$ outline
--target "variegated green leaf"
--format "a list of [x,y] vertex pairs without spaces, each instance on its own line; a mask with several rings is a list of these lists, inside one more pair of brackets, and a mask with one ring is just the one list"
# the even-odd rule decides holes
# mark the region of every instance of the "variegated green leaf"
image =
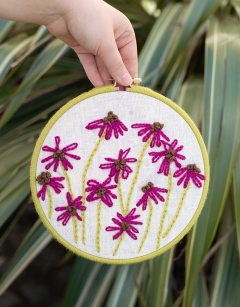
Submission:
[[45,248],[52,238],[50,234],[43,225],[39,219],[34,225],[27,235],[24,240],[21,244],[13,257],[10,262],[7,268],[2,276],[0,280],[0,296],[4,292],[7,287],[14,281],[30,262]]
[[231,76],[240,74],[240,61],[238,55],[240,51],[239,36],[239,23],[231,18],[229,18],[219,21],[213,17],[209,23],[206,41],[206,59],[205,93],[204,116],[203,120],[204,128],[204,138],[210,158],[211,178],[208,197],[200,217],[189,237],[186,262],[186,282],[183,307],[191,306],[195,291],[200,261],[213,241],[229,190],[232,177],[232,173],[236,160],[240,128],[239,124],[240,108],[240,92],[237,79]]

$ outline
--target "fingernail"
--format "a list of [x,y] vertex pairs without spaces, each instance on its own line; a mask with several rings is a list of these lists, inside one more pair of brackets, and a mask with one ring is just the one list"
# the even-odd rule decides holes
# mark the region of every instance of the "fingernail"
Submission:
[[132,84],[132,80],[131,76],[127,73],[125,73],[121,78],[123,85],[127,85],[125,86],[130,85]]

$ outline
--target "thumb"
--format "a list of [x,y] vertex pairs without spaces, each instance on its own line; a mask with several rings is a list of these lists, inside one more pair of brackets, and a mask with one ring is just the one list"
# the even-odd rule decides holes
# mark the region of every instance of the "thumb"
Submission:
[[129,86],[132,82],[132,78],[124,64],[116,44],[114,39],[113,45],[109,46],[104,46],[101,53],[100,57],[101,57],[109,72],[111,76],[115,81],[121,85],[125,86]]

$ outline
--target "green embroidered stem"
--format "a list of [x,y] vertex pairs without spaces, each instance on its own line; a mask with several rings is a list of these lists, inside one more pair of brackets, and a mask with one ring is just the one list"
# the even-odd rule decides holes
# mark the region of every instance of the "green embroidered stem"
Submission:
[[123,215],[124,214],[125,216],[124,204],[122,192],[121,185],[121,172],[120,172],[118,180],[118,186],[117,184],[119,197],[121,211]]
[[184,188],[184,190],[181,197],[177,210],[166,231],[163,233],[162,238],[164,238],[169,234],[175,223],[177,219],[178,218],[182,207],[188,191],[190,186],[190,182],[185,190]]
[[48,185],[46,189],[47,191],[48,199],[49,203],[48,210],[48,217],[50,218],[52,217],[53,209],[53,202],[51,192],[49,187]]
[[148,203],[149,211],[147,223],[146,229],[143,237],[141,241],[138,249],[138,253],[140,253],[141,250],[148,235],[150,228],[152,216],[153,210],[153,206],[150,198],[148,201]]
[[74,241],[76,244],[78,241],[78,226],[77,219],[74,215],[72,218],[73,227],[73,231]]
[[116,255],[121,244],[125,235],[125,233],[123,233],[119,239],[117,244],[116,247],[113,252],[113,256],[115,256]]
[[127,199],[127,203],[125,212],[129,212],[130,208],[130,203],[134,188],[135,185],[138,179],[139,174],[143,159],[144,156],[146,151],[150,144],[152,140],[153,136],[151,136],[147,142],[146,141],[142,149],[138,159],[135,175],[132,181],[129,192]]
[[85,211],[82,211],[82,216],[81,214],[82,222],[82,242],[85,246],[86,242],[86,226],[85,228],[86,222],[86,218]]
[[67,172],[63,166],[61,162],[60,164],[61,168],[66,180],[68,188],[68,190],[72,197],[72,199],[74,199],[74,195],[72,189],[71,182],[69,176]]
[[101,225],[101,205],[102,205],[101,201],[98,202],[97,211],[97,223],[96,240],[96,249],[98,253],[101,251],[100,243],[100,239]]
[[172,172],[170,168],[168,176],[168,190],[165,203],[164,206],[160,221],[160,225],[158,231],[156,247],[156,250],[160,248],[160,244],[161,236],[164,224],[164,221],[166,217],[168,209],[169,202],[170,196],[172,189]]
[[[95,145],[90,155],[84,170],[82,178],[82,205],[85,206],[86,206],[86,193],[85,189],[86,185],[86,181],[87,173],[90,167],[94,157],[102,141],[105,137],[105,132],[104,132]],[[82,242],[85,246],[86,242],[86,231],[85,227],[86,221],[86,216],[85,212],[82,212]]]

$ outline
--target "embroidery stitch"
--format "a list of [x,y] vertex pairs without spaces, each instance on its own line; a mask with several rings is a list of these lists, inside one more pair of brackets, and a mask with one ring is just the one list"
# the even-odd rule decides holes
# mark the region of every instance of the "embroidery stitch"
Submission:
[[111,178],[109,177],[102,183],[97,182],[99,181],[93,180],[88,180],[87,185],[89,186],[86,188],[86,192],[89,192],[89,194],[86,199],[88,202],[92,202],[100,199],[103,203],[105,203],[108,207],[112,207],[113,206],[113,202],[112,199],[117,199],[117,196],[111,192],[111,190],[117,188],[117,185],[109,185],[111,181]]
[[128,236],[134,240],[137,240],[137,235],[136,237],[135,233],[139,233],[138,229],[132,225],[142,225],[143,223],[135,220],[141,216],[139,215],[134,215],[136,211],[136,208],[134,208],[125,216],[124,216],[118,212],[117,211],[117,215],[118,219],[114,218],[112,218],[112,221],[119,227],[113,226],[109,226],[104,229],[107,231],[119,231],[113,236],[113,240],[115,240],[119,238],[125,231],[128,235]]
[[147,237],[151,226],[151,222],[153,210],[153,206],[150,197],[148,201],[149,203],[149,212],[148,216],[146,229],[144,233],[144,235],[142,239],[138,249],[138,253],[140,253],[141,250]]
[[67,172],[61,163],[60,164],[61,168],[66,180],[68,188],[68,190],[70,193],[72,197],[73,198],[74,198],[74,194],[73,194],[71,182]]
[[[84,211],[86,210],[86,206],[82,206],[82,200],[81,202],[82,197],[80,196],[79,196],[75,199],[74,200],[69,192],[66,193],[67,206],[63,206],[57,207],[56,206],[55,211],[65,211],[57,217],[57,221],[62,221],[62,225],[65,226],[66,226],[70,219],[74,217],[78,219],[80,221],[82,221],[82,219],[80,215],[78,214],[77,210]],[[74,241],[76,238],[76,233],[75,228],[73,232],[74,237]]]
[[175,223],[177,219],[178,218],[182,207],[187,194],[188,189],[189,191],[190,184],[189,182],[187,186],[184,190],[181,197],[177,210],[174,216],[169,225],[164,233],[163,232],[162,238],[164,238],[169,234]]
[[178,153],[183,149],[183,146],[176,147],[179,141],[175,139],[171,144],[169,144],[163,141],[162,142],[164,146],[164,150],[159,152],[150,152],[149,155],[152,156],[152,163],[156,163],[160,158],[163,158],[162,162],[157,173],[159,174],[163,173],[167,177],[170,169],[170,165],[173,161],[174,162],[176,167],[180,169],[181,165],[177,159],[184,160],[186,159],[186,157]]
[[45,164],[45,169],[48,170],[53,166],[54,173],[55,172],[56,172],[58,168],[60,161],[67,172],[68,168],[73,169],[72,165],[67,158],[68,157],[76,160],[80,160],[81,158],[80,157],[76,155],[70,154],[67,152],[70,151],[74,150],[78,147],[78,143],[73,143],[64,147],[65,148],[60,149],[59,146],[61,140],[59,136],[55,136],[55,148],[50,147],[46,145],[42,147],[43,152],[44,151],[53,153],[51,155],[41,160],[41,164],[49,161],[52,160],[51,162],[46,165]]
[[117,115],[116,115],[111,111],[109,111],[107,116],[102,119],[99,119],[89,123],[85,128],[88,130],[100,129],[98,134],[99,138],[104,134],[104,130],[106,132],[105,137],[106,140],[110,140],[111,136],[112,138],[112,133],[114,133],[114,137],[118,140],[119,135],[123,135],[123,131],[128,131],[127,127],[120,121]]
[[146,151],[152,140],[152,135],[144,145],[140,154],[139,157],[137,164],[136,171],[131,184],[127,199],[126,210],[128,212],[130,208],[130,203],[132,195],[134,188],[135,185],[138,179],[139,174],[143,159],[144,156]]
[[146,210],[149,198],[150,199],[151,199],[155,202],[156,206],[158,204],[158,200],[162,202],[166,201],[160,193],[167,193],[168,191],[167,189],[155,187],[153,183],[151,182],[150,181],[147,185],[142,187],[142,190],[144,194],[137,203],[136,206],[138,207],[142,205],[142,209],[143,211]]
[[73,229],[74,233],[74,242],[77,243],[78,243],[78,231],[77,218],[74,216],[72,216]]
[[175,172],[173,176],[174,178],[181,176],[177,183],[178,186],[182,184],[183,181],[183,187],[186,188],[191,178],[192,180],[192,181],[196,187],[201,188],[202,186],[202,184],[200,180],[205,180],[205,176],[201,174],[200,175],[201,171],[196,165],[197,164],[188,164],[187,166],[180,169],[176,171]]
[[125,235],[125,233],[123,233],[120,237],[116,246],[114,250],[112,255],[115,256],[117,253],[122,242]]
[[166,141],[170,141],[170,139],[168,137],[162,130],[164,126],[165,125],[158,123],[160,122],[155,122],[152,124],[141,124],[143,123],[138,124],[134,124],[130,127],[134,128],[139,129],[138,136],[143,136],[142,140],[143,142],[147,142],[151,137],[152,139],[152,140],[150,144],[151,149],[152,148],[155,146],[160,147],[162,142],[161,137],[165,139]]
[[47,186],[47,193],[49,202],[48,211],[48,217],[50,218],[52,217],[53,209],[53,202],[51,192],[49,186]]
[[[203,154],[204,166],[206,181],[203,185],[203,195],[200,201],[200,207],[202,207],[204,200],[206,197],[206,192],[208,184],[208,163],[204,145],[198,132],[191,121],[183,111],[176,109],[173,103],[169,102],[167,98],[159,96],[159,98],[155,92],[155,98],[162,99],[166,105],[172,107],[172,109],[177,111],[186,121],[192,129],[197,139]],[[111,257],[112,253],[110,253],[109,258],[103,258],[97,255],[92,254],[88,254],[84,248],[78,248],[71,245],[66,238],[62,238],[59,234],[56,234],[57,239],[63,244],[79,255],[90,258],[91,260],[100,261],[105,261],[110,264],[113,263],[131,263],[135,261],[134,258],[119,259],[115,259]],[[32,166],[35,171],[36,159],[41,149],[42,143],[46,137],[46,135],[55,122],[66,112],[72,107],[78,104],[80,99],[80,101],[92,96],[92,94],[86,93],[84,95],[70,103],[69,106],[62,111],[58,112],[56,116],[50,122],[41,137],[39,141],[35,150],[35,155],[33,158]],[[51,225],[45,218],[42,208],[43,204],[36,199],[36,195],[34,195],[34,200],[38,209],[39,213],[43,219],[44,222],[50,231],[54,228]],[[184,230],[181,234],[181,236],[186,233],[187,229],[189,230],[193,223],[193,219],[195,221],[201,210],[198,206],[197,210],[193,217],[193,218],[187,226],[186,231]],[[161,252],[172,246],[176,242],[177,238],[174,239],[174,240],[164,246],[161,250],[150,255],[157,255]],[[143,89],[139,88],[140,93],[148,95],[154,95],[147,89]],[[35,192],[35,188],[34,183],[35,178],[32,178],[35,176],[34,172],[31,172],[31,184],[33,188],[33,192]],[[149,258],[148,254],[139,257],[139,260],[145,260]],[[95,95],[102,93],[103,89],[98,89],[92,93]],[[142,177],[142,172],[140,172],[139,181]],[[131,91],[135,91],[134,86]],[[121,251],[122,256],[123,251]],[[159,223],[156,225],[159,226]]]
[[[82,179],[82,201],[83,205],[86,205],[86,193],[85,189],[86,183],[86,179],[87,173],[90,167],[94,157],[101,143],[105,136],[105,134],[104,132],[95,145],[89,157],[86,165],[83,172]],[[85,228],[86,221],[86,217],[84,212],[82,215],[82,242],[85,246],[86,242],[86,226]]]
[[109,177],[114,177],[114,180],[117,184],[120,177],[120,173],[121,175],[123,177],[121,178],[126,180],[128,177],[131,172],[132,174],[132,169],[126,164],[129,163],[133,163],[137,161],[137,159],[133,158],[127,158],[128,153],[130,152],[131,148],[128,148],[128,149],[124,151],[121,149],[120,150],[117,159],[109,158],[105,158],[106,161],[111,163],[108,163],[102,164],[98,167],[101,169],[110,169]]
[[101,201],[98,202],[97,211],[97,224],[96,239],[96,249],[98,253],[101,251],[100,243],[100,239],[101,225]]
[[125,211],[124,208],[124,204],[122,192],[121,183],[121,174],[119,174],[119,178],[117,186],[118,187],[118,191],[120,204],[121,211],[124,215]]
[[160,220],[160,225],[158,231],[157,237],[156,250],[160,248],[160,244],[162,231],[163,229],[164,223],[168,210],[168,206],[171,193],[172,189],[172,172],[170,168],[168,176],[168,190],[166,198],[166,202],[165,202],[162,214]]
[[59,181],[62,181],[66,178],[62,177],[51,177],[51,176],[50,172],[46,171],[48,172],[41,172],[41,174],[37,176],[36,180],[40,186],[41,184],[42,186],[42,188],[38,191],[37,196],[37,197],[42,199],[44,201],[46,197],[47,187],[51,186],[50,187],[58,194],[61,193],[61,189],[65,188],[64,187]]

